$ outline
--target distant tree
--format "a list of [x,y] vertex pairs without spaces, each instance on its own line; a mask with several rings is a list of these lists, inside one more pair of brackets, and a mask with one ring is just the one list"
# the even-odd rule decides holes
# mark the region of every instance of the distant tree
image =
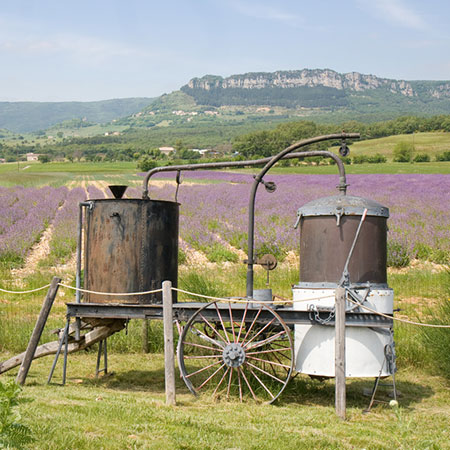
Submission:
[[394,158],[393,157],[394,162],[411,162],[413,157],[414,151],[414,145],[411,143],[406,142],[402,141],[402,142],[397,143],[394,148],[393,154]]
[[147,172],[152,169],[158,166],[157,162],[149,157],[150,156],[143,156],[138,162],[138,166],[137,164],[138,169],[143,170],[141,171]]
[[49,155],[47,154],[41,154],[40,156],[39,154],[38,160],[42,163],[49,163],[50,161],[51,160]]
[[64,134],[62,131],[58,131],[60,132],[57,132],[57,137],[59,138],[63,138]]

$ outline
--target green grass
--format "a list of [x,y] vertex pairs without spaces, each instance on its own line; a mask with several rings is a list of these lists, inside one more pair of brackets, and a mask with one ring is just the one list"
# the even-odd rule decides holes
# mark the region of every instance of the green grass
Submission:
[[[370,400],[362,395],[362,390],[371,386],[371,380],[349,380],[347,386],[347,421],[343,422],[334,414],[334,387],[332,382],[321,383],[300,375],[291,382],[277,405],[257,405],[252,401],[242,404],[236,401],[212,401],[209,396],[192,397],[177,376],[177,407],[165,406],[164,383],[164,361],[162,355],[110,354],[109,365],[114,374],[97,380],[93,377],[96,355],[94,351],[87,354],[69,355],[67,386],[47,385],[46,380],[51,362],[48,358],[33,362],[19,408],[22,423],[30,428],[35,441],[26,447],[32,449],[124,449],[128,448],[183,449],[355,449],[449,449],[448,417],[450,413],[450,390],[443,380],[421,372],[401,371],[397,375],[398,387],[402,394],[399,409],[395,411],[385,405],[378,405],[366,416],[362,412]],[[15,374],[2,375],[3,380],[11,379]],[[58,366],[55,381],[59,382],[60,370]]]
[[[246,405],[235,401],[213,400],[208,395],[195,398],[189,393],[181,380],[177,377],[178,407],[167,407],[164,403],[164,359],[162,353],[161,322],[150,321],[151,350],[160,352],[146,355],[141,352],[142,321],[130,321],[127,335],[123,330],[109,340],[109,369],[115,374],[95,380],[96,349],[69,356],[68,383],[65,387],[45,385],[53,357],[43,358],[33,362],[19,408],[22,423],[30,428],[35,439],[27,448],[34,449],[55,449],[68,448],[87,449],[160,448],[217,449],[221,448],[258,449],[304,448],[343,449],[433,449],[450,448],[448,417],[450,413],[450,392],[448,378],[439,376],[431,358],[427,358],[427,348],[418,327],[395,325],[395,334],[398,362],[397,386],[401,393],[399,410],[378,403],[369,415],[361,414],[369,399],[362,395],[363,388],[371,388],[372,379],[350,379],[347,385],[347,422],[342,422],[334,415],[334,385],[332,381],[319,382],[302,375],[292,380],[277,405],[256,405],[250,398]],[[419,269],[389,272],[389,285],[395,289],[396,305],[413,318],[427,311],[438,300],[447,300],[449,281],[448,274]],[[45,294],[44,292],[17,296],[2,294],[0,305],[0,362],[24,350]],[[230,266],[207,267],[201,270],[186,267],[181,270],[179,286],[185,289],[219,296],[244,294],[246,266],[237,264]],[[298,278],[298,268],[281,264],[271,275],[271,286],[276,294],[290,298],[291,286]],[[73,300],[73,291],[62,290],[63,297],[58,296],[43,340],[55,339],[48,330],[64,325],[65,302]],[[25,280],[23,289],[41,286],[50,281],[52,273],[43,271]],[[255,288],[265,287],[265,271],[257,266],[255,276]],[[1,271],[2,287],[9,288],[13,278],[5,268]],[[17,369],[0,376],[2,383],[15,377]],[[54,381],[59,383],[61,374],[61,360],[56,371]],[[380,398],[389,400],[381,391]]]
[[356,141],[350,146],[351,156],[362,154],[367,155],[371,155],[379,153],[385,156],[389,159],[392,159],[395,145],[400,142],[405,142],[414,144],[415,149],[415,153],[427,153],[434,159],[437,154],[450,149],[450,133],[446,132],[426,132],[403,135],[398,135],[382,138],[360,141]]

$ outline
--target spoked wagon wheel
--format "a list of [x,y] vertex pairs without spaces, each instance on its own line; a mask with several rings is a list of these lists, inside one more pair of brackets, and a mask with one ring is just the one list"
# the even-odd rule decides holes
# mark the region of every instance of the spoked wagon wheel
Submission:
[[178,358],[181,374],[189,390],[196,395],[202,392],[210,392],[216,398],[236,396],[242,401],[246,398],[271,403],[278,398],[288,383],[293,369],[294,359],[293,343],[290,330],[277,313],[267,306],[260,304],[255,308],[249,308],[249,304],[239,310],[233,310],[232,306],[212,302],[199,309],[186,324],[180,337],[178,345]]

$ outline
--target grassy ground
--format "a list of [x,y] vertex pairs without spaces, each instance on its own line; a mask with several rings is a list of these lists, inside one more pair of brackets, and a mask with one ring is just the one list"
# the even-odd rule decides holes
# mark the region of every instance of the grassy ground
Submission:
[[412,134],[391,136],[382,138],[360,141],[355,141],[351,146],[351,153],[353,156],[361,154],[368,155],[379,153],[392,160],[394,147],[398,142],[406,142],[414,145],[416,153],[428,153],[432,159],[439,153],[450,150],[450,133],[444,132],[429,132],[427,133],[416,133]]
[[[61,449],[66,448],[89,449],[163,448],[172,449],[310,449],[439,449],[450,448],[448,421],[450,413],[450,390],[442,379],[422,372],[402,371],[397,375],[398,388],[401,392],[400,407],[394,410],[385,404],[377,404],[370,414],[362,414],[370,399],[362,395],[363,389],[372,387],[370,380],[350,380],[347,389],[347,421],[343,422],[334,415],[334,387],[332,382],[318,382],[302,375],[291,381],[281,400],[276,405],[256,405],[252,402],[241,404],[235,401],[213,401],[208,395],[194,399],[177,377],[177,407],[167,407],[164,402],[164,362],[161,354],[111,354],[109,360],[112,375],[96,380],[93,376],[95,365],[95,352],[88,354],[69,356],[69,380],[65,387],[46,384],[50,361],[41,360],[34,363],[22,396],[23,400],[19,408],[23,422],[32,429],[35,440],[27,449]],[[13,376],[9,373],[3,380]]]
[[[450,387],[448,378],[439,375],[424,355],[427,351],[421,343],[420,330],[396,324],[396,344],[400,370],[397,376],[397,386],[401,393],[399,408],[393,409],[385,404],[377,404],[370,414],[362,414],[370,399],[362,394],[372,386],[372,380],[364,379],[347,380],[348,421],[342,422],[334,415],[334,386],[332,381],[320,382],[301,375],[291,381],[276,405],[256,405],[251,398],[244,405],[236,401],[214,400],[208,394],[194,399],[177,376],[178,406],[168,408],[164,403],[164,366],[160,322],[151,322],[150,337],[154,354],[141,354],[141,321],[131,321],[128,334],[122,331],[110,339],[109,367],[115,374],[95,380],[96,349],[69,356],[67,386],[45,385],[53,357],[42,358],[33,362],[19,409],[23,423],[31,427],[35,440],[27,449],[59,449],[66,448],[89,449],[161,448],[178,449],[278,449],[283,448],[364,449],[436,449],[449,448]],[[430,309],[437,300],[447,298],[449,279],[445,272],[434,273],[425,266],[410,270],[389,272],[389,284],[396,290],[396,306],[412,318]],[[13,355],[11,348],[23,351],[45,293],[17,296],[3,295],[0,304],[0,321],[4,336],[0,360],[4,360]],[[198,269],[182,268],[179,286],[188,289],[215,289],[212,294],[235,295],[245,288],[245,267],[240,265],[204,267],[199,283]],[[275,292],[282,296],[290,297],[290,284],[297,282],[297,267],[282,265],[272,273],[271,284]],[[64,302],[72,300],[73,292],[64,289],[58,298],[45,334],[45,340],[51,339],[48,330],[64,324]],[[42,286],[51,272],[32,275],[25,283],[27,287]],[[255,279],[255,287],[264,287],[266,273],[258,268]],[[17,369],[0,376],[2,382],[15,377]],[[61,360],[53,380],[59,383],[61,375]],[[382,389],[379,399],[390,400]]]

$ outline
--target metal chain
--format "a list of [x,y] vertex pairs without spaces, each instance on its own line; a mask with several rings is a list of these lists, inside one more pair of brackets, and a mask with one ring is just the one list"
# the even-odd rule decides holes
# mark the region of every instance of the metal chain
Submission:
[[[334,319],[335,315],[335,307],[332,308],[329,313],[328,318],[324,319],[320,317],[320,313],[316,305],[312,304],[310,304],[308,310],[309,308],[309,314],[310,320],[315,321],[323,325],[327,325],[328,324]],[[313,318],[313,314],[314,312],[314,316]]]

